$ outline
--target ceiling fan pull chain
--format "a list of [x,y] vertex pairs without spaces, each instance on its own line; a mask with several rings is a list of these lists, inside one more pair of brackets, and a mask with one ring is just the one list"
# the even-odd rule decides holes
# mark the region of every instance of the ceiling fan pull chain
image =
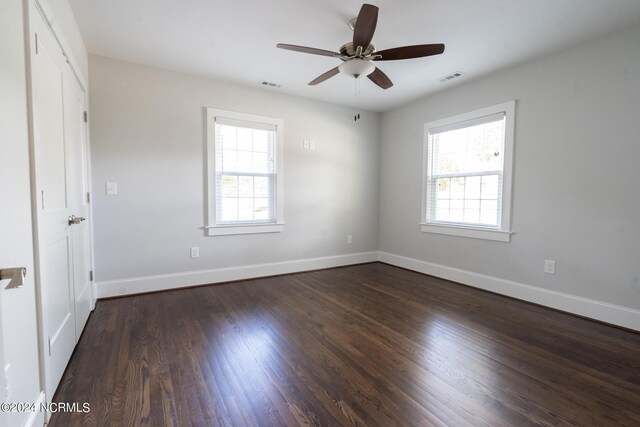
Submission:
[[356,121],[360,119],[359,106],[360,84],[360,78],[356,78],[355,81],[355,107],[356,113],[354,116],[354,121]]

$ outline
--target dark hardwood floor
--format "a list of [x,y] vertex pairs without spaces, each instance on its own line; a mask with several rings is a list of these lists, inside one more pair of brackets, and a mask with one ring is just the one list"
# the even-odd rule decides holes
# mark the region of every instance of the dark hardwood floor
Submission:
[[56,393],[55,402],[90,402],[90,413],[54,413],[51,426],[80,426],[328,425],[498,426],[563,425],[640,426],[640,334],[630,332],[380,263],[357,266],[99,301]]

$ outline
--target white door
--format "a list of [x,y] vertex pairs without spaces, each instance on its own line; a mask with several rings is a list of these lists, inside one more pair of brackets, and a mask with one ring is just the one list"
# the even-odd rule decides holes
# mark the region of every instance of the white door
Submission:
[[[0,1],[0,201],[0,269],[26,267],[26,274],[20,287],[11,286],[11,279],[0,280],[0,402],[24,403],[34,403],[43,397],[41,393],[38,348],[38,333],[33,258],[32,214],[29,162],[29,144],[23,4],[19,1]],[[0,426],[44,425],[43,413],[13,412],[0,411]],[[13,285],[21,284],[18,279]]]
[[91,312],[90,249],[89,210],[87,154],[85,115],[85,93],[70,67],[67,67],[64,80],[65,147],[66,154],[67,184],[67,201],[68,211],[76,218],[70,226],[72,254],[73,286],[75,317],[76,343]]
[[67,184],[73,175],[68,159],[68,148],[65,138],[65,75],[68,65],[62,51],[37,10],[31,8],[30,16],[31,44],[31,68],[34,168],[35,172],[37,265],[40,289],[42,355],[44,364],[46,400],[51,400],[76,344],[76,330],[73,261],[73,237],[69,217],[74,214],[70,208],[74,201]]

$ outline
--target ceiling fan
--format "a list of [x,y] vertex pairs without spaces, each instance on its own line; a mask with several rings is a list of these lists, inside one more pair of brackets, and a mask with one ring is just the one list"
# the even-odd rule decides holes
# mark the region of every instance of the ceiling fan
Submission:
[[427,44],[406,46],[377,51],[371,42],[377,25],[378,7],[368,4],[363,4],[357,17],[351,20],[349,24],[353,31],[353,40],[340,48],[338,52],[302,46],[278,43],[277,48],[318,55],[334,57],[344,61],[341,65],[326,72],[310,82],[309,85],[316,85],[342,72],[355,78],[366,76],[379,87],[386,89],[394,86],[389,77],[373,64],[372,61],[384,61],[409,59],[442,54],[445,48],[444,44]]

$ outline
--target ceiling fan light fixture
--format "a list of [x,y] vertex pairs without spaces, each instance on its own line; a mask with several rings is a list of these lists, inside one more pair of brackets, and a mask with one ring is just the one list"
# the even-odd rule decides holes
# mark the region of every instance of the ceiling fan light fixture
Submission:
[[358,58],[354,58],[349,60],[342,63],[338,68],[340,72],[347,75],[351,77],[358,78],[362,77],[367,76],[372,73],[376,69],[375,65],[368,60]]

